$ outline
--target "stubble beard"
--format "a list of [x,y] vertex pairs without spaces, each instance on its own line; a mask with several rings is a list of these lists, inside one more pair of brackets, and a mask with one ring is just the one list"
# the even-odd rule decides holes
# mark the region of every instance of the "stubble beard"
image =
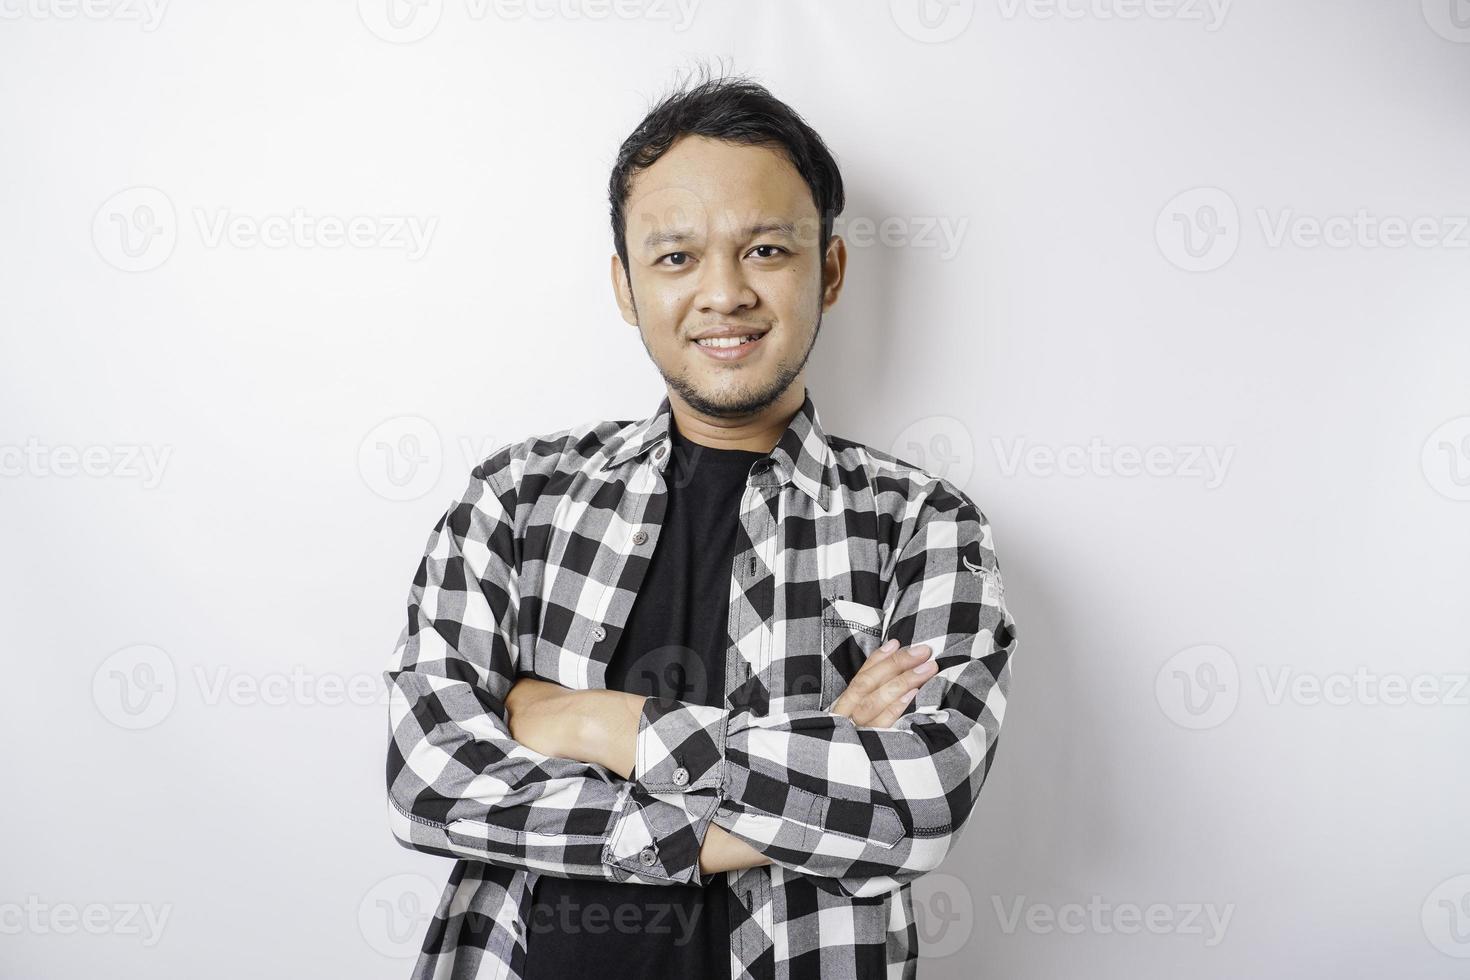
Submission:
[[687,371],[677,374],[670,373],[653,355],[640,328],[639,335],[648,353],[670,390],[674,392],[694,411],[711,418],[735,419],[756,415],[777,401],[788,389],[801,373],[814,348],[821,326],[824,312],[819,300],[816,316],[816,321],[811,340],[798,361],[779,364],[775,377],[767,384],[755,389],[743,388],[721,400],[716,400],[699,389],[690,379]]

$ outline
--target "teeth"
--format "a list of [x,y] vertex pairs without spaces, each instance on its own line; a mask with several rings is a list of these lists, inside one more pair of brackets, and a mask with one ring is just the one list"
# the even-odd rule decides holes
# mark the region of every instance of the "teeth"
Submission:
[[702,346],[720,348],[732,348],[757,339],[756,334],[742,338],[708,338],[695,341]]

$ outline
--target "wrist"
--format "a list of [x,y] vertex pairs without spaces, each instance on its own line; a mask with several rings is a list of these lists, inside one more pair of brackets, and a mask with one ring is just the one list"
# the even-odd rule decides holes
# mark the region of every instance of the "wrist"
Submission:
[[744,841],[725,831],[718,825],[710,823],[699,854],[699,866],[702,874],[712,874],[768,865],[772,863],[771,859]]

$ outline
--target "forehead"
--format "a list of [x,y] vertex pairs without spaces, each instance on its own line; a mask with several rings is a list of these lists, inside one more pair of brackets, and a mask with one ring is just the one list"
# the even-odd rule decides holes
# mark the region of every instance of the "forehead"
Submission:
[[625,212],[628,244],[634,248],[649,232],[663,232],[681,228],[701,233],[729,234],[754,222],[769,220],[796,221],[818,215],[810,190],[782,149],[736,144],[693,135],[680,138],[658,161],[633,177]]

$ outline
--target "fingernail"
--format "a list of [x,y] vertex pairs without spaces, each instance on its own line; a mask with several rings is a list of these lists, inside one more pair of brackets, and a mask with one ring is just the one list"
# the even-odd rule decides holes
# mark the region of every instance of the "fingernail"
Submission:
[[899,644],[897,638],[890,638],[883,643],[880,649],[886,652],[892,652],[898,648]]
[[922,658],[928,657],[932,652],[932,648],[920,643],[910,648],[909,652],[911,656]]
[[900,702],[906,704],[913,700],[919,691],[915,687],[900,697]]
[[913,673],[921,675],[929,674],[937,669],[936,661],[928,660],[913,668]]

